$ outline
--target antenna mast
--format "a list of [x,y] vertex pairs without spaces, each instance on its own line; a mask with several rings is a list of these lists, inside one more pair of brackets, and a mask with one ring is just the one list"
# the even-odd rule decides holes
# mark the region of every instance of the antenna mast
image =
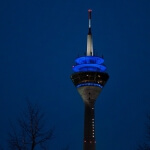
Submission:
[[90,8],[88,11],[88,15],[89,25],[88,29],[87,42],[87,56],[93,56],[93,43],[92,38],[91,25],[91,15],[92,11]]

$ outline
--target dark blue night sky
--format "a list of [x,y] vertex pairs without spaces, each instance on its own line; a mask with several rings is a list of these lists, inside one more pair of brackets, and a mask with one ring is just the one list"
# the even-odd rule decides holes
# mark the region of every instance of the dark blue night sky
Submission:
[[26,106],[26,99],[30,100],[34,103],[38,102],[45,111],[47,118],[47,124],[51,126],[55,126],[55,139],[50,142],[50,148],[54,150],[59,150],[68,144],[71,150],[82,150],[84,105],[69,76],[73,73],[72,68],[75,58],[79,55],[83,55],[86,50],[86,38],[88,30],[88,9],[92,8],[92,26],[93,40],[95,53],[101,56],[103,54],[110,78],[96,102],[96,132],[97,150],[136,150],[138,144],[144,141],[145,133],[146,114],[150,112],[150,45],[150,0],[96,0],[88,2],[84,0],[63,0],[65,1],[57,0],[35,0],[4,0],[0,2],[0,123],[0,145],[7,147],[6,139],[9,128],[9,120],[15,121],[19,114]]

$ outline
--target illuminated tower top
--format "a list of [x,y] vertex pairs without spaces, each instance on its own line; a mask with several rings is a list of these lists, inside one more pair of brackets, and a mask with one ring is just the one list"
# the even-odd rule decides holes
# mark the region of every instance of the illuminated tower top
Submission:
[[88,11],[88,16],[89,24],[88,28],[87,43],[87,49],[86,56],[84,56],[76,58],[75,63],[75,65],[73,67],[73,71],[76,72],[90,72],[88,71],[93,72],[105,72],[106,68],[106,66],[102,63],[104,63],[104,59],[102,57],[94,56],[93,47],[92,33],[91,30],[91,15],[92,11],[90,8]]

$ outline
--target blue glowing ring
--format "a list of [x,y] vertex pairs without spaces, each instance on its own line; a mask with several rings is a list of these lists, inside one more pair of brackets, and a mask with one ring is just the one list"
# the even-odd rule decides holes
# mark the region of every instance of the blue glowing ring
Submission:
[[104,61],[104,59],[100,57],[92,56],[82,56],[84,57],[80,57],[75,60],[75,61],[77,65],[82,64],[87,64],[85,63],[92,64],[90,63],[98,64],[102,64]]
[[104,72],[106,70],[106,66],[97,64],[83,64],[79,65],[73,66],[73,71],[76,72],[81,72],[86,71],[84,72],[88,71],[92,71],[96,72],[94,71],[99,72]]
[[104,87],[100,84],[94,83],[80,83],[82,84],[78,84],[76,87],[78,88],[84,86],[96,86],[102,88]]

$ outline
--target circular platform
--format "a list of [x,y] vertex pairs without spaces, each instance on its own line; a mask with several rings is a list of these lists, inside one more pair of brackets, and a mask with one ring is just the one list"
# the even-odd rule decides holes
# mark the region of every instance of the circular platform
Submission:
[[76,72],[87,72],[91,71],[92,72],[104,72],[106,70],[106,66],[103,64],[104,60],[103,58],[94,56],[83,56],[85,57],[80,57],[75,60],[75,64],[76,63],[73,67],[73,71]]

